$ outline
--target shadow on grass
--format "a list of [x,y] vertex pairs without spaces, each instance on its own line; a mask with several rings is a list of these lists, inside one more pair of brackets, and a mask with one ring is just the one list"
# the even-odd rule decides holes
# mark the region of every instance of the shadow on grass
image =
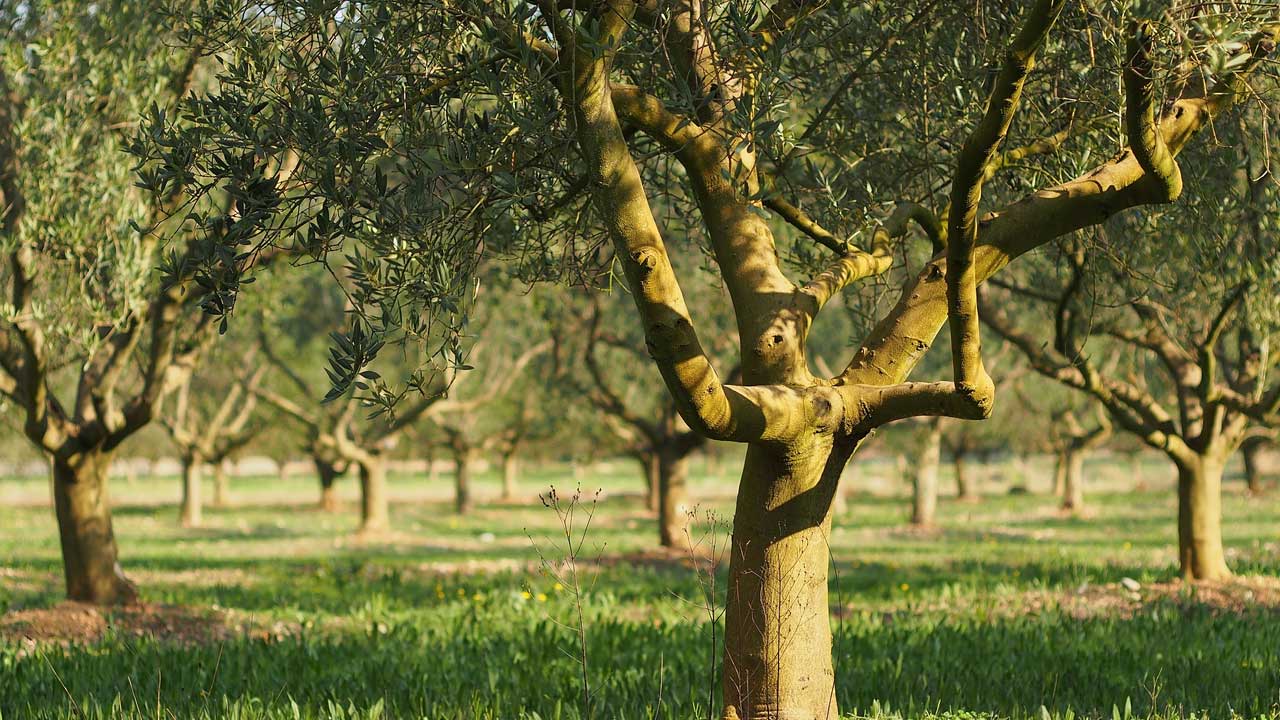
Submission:
[[[113,638],[92,650],[54,648],[19,657],[14,649],[0,649],[8,682],[0,684],[0,706],[23,718],[74,718],[66,696],[77,697],[84,711],[106,710],[118,695],[126,711],[111,717],[148,718],[158,704],[167,716],[229,715],[225,708],[248,706],[285,711],[296,701],[304,717],[323,715],[329,701],[363,710],[381,702],[387,717],[578,717],[582,684],[572,628],[506,611],[475,611],[447,626],[382,623],[338,634],[305,634],[277,640],[237,640],[185,649],[137,639]],[[1051,712],[1099,717],[1130,700],[1137,716],[1205,711],[1212,717],[1265,715],[1278,710],[1280,681],[1280,623],[1263,614],[1216,615],[1194,609],[1152,608],[1132,618],[1077,621],[1055,614],[943,624],[917,617],[888,622],[867,618],[844,623],[835,636],[836,691],[843,710],[868,710],[874,702],[918,717],[923,709],[963,710],[1015,717],[1038,717],[1041,704]],[[587,628],[589,671],[596,717],[641,718],[661,700],[666,717],[706,716],[704,697],[718,685],[708,666],[719,658],[708,624],[603,622]],[[132,713],[130,693],[147,700]]]

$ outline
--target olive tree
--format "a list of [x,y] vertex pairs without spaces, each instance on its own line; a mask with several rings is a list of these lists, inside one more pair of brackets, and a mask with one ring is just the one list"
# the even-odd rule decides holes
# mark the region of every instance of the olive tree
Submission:
[[[1100,2],[1064,11],[1064,0],[983,4],[979,14],[968,3],[648,2],[347,2],[336,17],[331,2],[315,2],[216,4],[194,20],[195,36],[219,38],[219,91],[183,105],[197,132],[153,125],[144,183],[161,194],[179,177],[196,191],[252,184],[263,172],[258,163],[225,161],[245,153],[299,152],[298,191],[290,194],[263,187],[260,204],[276,208],[277,225],[259,227],[259,243],[270,245],[278,226],[303,233],[316,250],[362,270],[360,333],[422,338],[440,306],[448,325],[482,261],[501,259],[521,278],[626,286],[649,354],[684,421],[700,436],[748,446],[736,500],[725,617],[724,718],[835,718],[828,594],[828,542],[832,502],[845,465],[876,427],[918,415],[980,420],[991,414],[996,387],[983,363],[976,287],[1020,256],[1135,207],[1174,202],[1185,189],[1176,157],[1250,89],[1276,39],[1275,14],[1266,8],[1152,3],[1161,23],[1130,22],[1126,2]],[[697,240],[727,292],[737,328],[741,382],[727,383],[704,347],[667,242],[675,236]],[[835,374],[814,374],[807,349],[818,314],[837,294],[871,288],[886,299]],[[913,381],[908,378],[944,324],[950,328],[951,379]],[[904,267],[899,249],[916,224],[942,248],[922,266]],[[337,384],[368,356],[358,346],[343,356]],[[1027,144],[1003,150],[1016,116]]]

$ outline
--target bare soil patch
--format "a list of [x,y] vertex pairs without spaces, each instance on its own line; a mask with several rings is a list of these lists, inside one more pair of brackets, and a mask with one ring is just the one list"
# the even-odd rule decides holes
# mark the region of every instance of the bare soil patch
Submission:
[[232,634],[225,613],[218,610],[144,603],[134,605],[106,608],[70,601],[65,601],[51,607],[11,611],[0,618],[0,641],[30,644],[48,642],[64,644],[91,644],[101,639],[108,629],[127,635],[147,636],[160,640],[184,645],[211,642],[227,638]]

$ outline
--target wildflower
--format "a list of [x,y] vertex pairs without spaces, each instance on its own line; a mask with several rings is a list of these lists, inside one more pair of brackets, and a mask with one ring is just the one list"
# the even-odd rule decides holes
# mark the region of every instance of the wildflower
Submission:
[[562,583],[556,582],[553,587],[553,591],[557,592],[563,589]]
[[540,602],[545,602],[547,599],[547,595],[544,593],[538,593],[537,596],[537,600]]
[[475,593],[472,597],[472,602],[479,602],[483,600],[484,596],[480,593]]
[[900,590],[903,592],[909,592],[910,588],[909,584],[903,582],[900,586]]
[[521,592],[521,596],[523,600],[529,600],[533,598],[533,594],[526,590]]

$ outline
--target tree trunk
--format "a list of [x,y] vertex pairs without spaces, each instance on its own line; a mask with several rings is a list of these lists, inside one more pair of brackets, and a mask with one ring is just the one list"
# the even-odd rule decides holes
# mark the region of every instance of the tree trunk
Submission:
[[665,548],[684,548],[690,544],[687,529],[689,522],[686,503],[687,497],[687,458],[678,457],[673,453],[661,453],[659,457],[659,481],[658,485],[659,503],[658,523],[661,546]]
[[511,502],[515,500],[518,493],[517,483],[518,481],[518,457],[514,451],[503,453],[502,460],[502,466],[503,484],[502,499],[507,502]]
[[386,482],[386,464],[382,458],[376,458],[358,465],[361,491],[361,524],[359,530],[360,535],[386,531],[390,526]]
[[1054,479],[1053,496],[1065,499],[1066,495],[1068,465],[1067,450],[1065,447],[1059,447],[1055,455]]
[[1063,484],[1061,510],[1079,514],[1084,508],[1083,479],[1083,469],[1084,455],[1082,451],[1068,449],[1059,459]]
[[183,457],[182,468],[182,496],[180,510],[180,523],[183,528],[196,528],[202,525],[202,460],[197,456]]
[[471,493],[472,453],[469,448],[458,448],[454,450],[455,474],[455,509],[457,514],[462,515],[469,514],[473,509],[473,501]]
[[321,488],[319,506],[322,511],[331,513],[339,510],[339,504],[336,489],[337,470],[333,464],[318,458],[313,458]]
[[844,466],[854,446],[830,448],[830,437],[809,440],[812,445],[775,448],[752,444],[748,450],[736,503],[726,601],[723,688],[726,720],[834,720],[838,715],[834,692],[828,584],[830,508]]
[[642,457],[641,461],[645,471],[646,491],[645,501],[646,507],[650,512],[660,513],[661,477],[662,472],[660,454],[656,452],[646,452]]
[[1248,491],[1250,495],[1260,495],[1263,490],[1262,483],[1263,479],[1259,463],[1259,457],[1266,444],[1266,439],[1256,437],[1245,440],[1241,446],[1241,452]]
[[1185,580],[1217,580],[1229,577],[1231,573],[1226,564],[1222,543],[1221,522],[1221,481],[1223,469],[1223,461],[1202,456],[1187,466],[1178,465],[1179,516],[1178,521],[1180,571]]
[[976,502],[979,498],[978,494],[968,471],[966,452],[954,452],[953,457],[953,465],[957,489],[958,498],[963,501]]
[[111,453],[87,452],[75,466],[56,460],[51,464],[55,505],[68,599],[97,604],[124,604],[137,599],[137,588],[125,577],[118,561],[118,553],[113,531],[107,484]]
[[290,477],[288,461],[284,460],[277,461],[277,478],[280,483],[286,482]]
[[936,419],[929,422],[929,428],[914,475],[912,525],[920,527],[932,527],[936,521],[936,516],[938,485],[938,475],[941,453],[941,423]]
[[224,462],[218,462],[213,465],[214,475],[214,493],[212,501],[212,506],[218,508],[224,508],[228,506],[229,502],[229,481]]

